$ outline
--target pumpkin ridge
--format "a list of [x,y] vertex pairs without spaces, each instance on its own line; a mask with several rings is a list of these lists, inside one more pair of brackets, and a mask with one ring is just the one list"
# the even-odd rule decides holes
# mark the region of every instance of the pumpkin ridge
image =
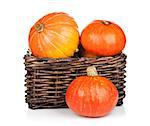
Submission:
[[[51,45],[52,46],[62,54],[65,56],[67,56],[61,49],[57,48],[55,44],[50,41],[49,42]],[[47,33],[47,34],[50,38],[49,33]],[[47,38],[46,35],[44,36]],[[44,34],[45,34],[45,33],[44,32]],[[49,39],[47,39],[47,40],[48,40]]]
[[42,42],[41,39],[41,34],[38,34],[39,38],[38,36],[38,41],[40,42],[39,46],[40,45],[42,49],[41,52],[42,52],[45,57],[46,55],[45,51],[46,53],[45,49],[45,45],[44,47],[45,42]]
[[43,54],[42,48],[43,50],[43,48],[40,41],[39,40],[39,34],[37,34],[36,38],[37,36],[37,43],[35,43],[38,48],[34,48],[39,51],[35,51],[38,52],[37,55],[38,56],[39,56],[39,52],[42,52]]
[[[51,32],[52,31],[52,33],[53,33],[60,36],[60,37],[65,39],[69,39],[70,38],[64,35],[61,35],[61,34],[55,31],[54,30],[50,30],[46,28],[47,30]],[[70,49],[75,49],[71,47],[70,47]],[[68,26],[71,28],[74,28],[70,26]],[[61,46],[58,42],[57,44]],[[68,55],[64,53],[67,57]],[[79,34],[77,30],[76,30],[78,34]],[[78,48],[77,46],[76,48]],[[68,49],[69,49],[69,48],[68,47]],[[62,52],[63,52],[63,51],[62,50]]]
[[58,13],[56,14],[55,14],[47,19],[48,20],[43,21],[43,23],[46,23],[51,20],[55,18],[60,16],[61,15],[68,15],[65,13]]
[[[44,52],[46,57],[47,57],[47,51],[45,51],[45,48],[47,50],[47,47],[46,42],[42,42],[40,43],[43,45],[44,51],[42,52]],[[41,36],[45,36],[43,34],[43,32],[42,32],[39,37],[40,40],[42,41]]]
[[91,88],[93,85],[91,82],[93,77],[90,77],[89,81],[90,89],[89,91],[90,93],[91,94],[89,100],[90,98],[90,102],[91,104],[90,103],[89,115],[91,115],[92,111],[92,95],[93,91],[92,93]]
[[[61,24],[53,23],[52,24],[51,26],[51,24],[47,25],[45,25],[45,28],[48,29],[51,27],[53,28],[57,27],[57,25],[66,25],[63,27],[68,27],[73,29],[78,32],[79,35],[78,28],[78,26],[75,22],[74,25],[70,23],[67,23],[63,22],[65,23],[61,22]],[[54,24],[56,25],[52,25]]]
[[76,27],[74,28],[78,29],[78,26],[76,25],[74,25],[70,23],[62,22],[58,22],[60,23],[54,23],[46,25],[44,26],[47,27],[53,27],[54,26],[55,27],[57,25],[66,25],[72,27]]
[[[65,36],[61,35],[60,33],[56,32],[53,30],[47,30],[50,31],[54,31],[51,33],[56,33],[54,34],[61,36],[59,37],[65,38]],[[64,53],[60,48],[59,50],[64,54],[62,55],[68,56],[68,55]],[[57,44],[61,46],[58,42]],[[53,44],[57,47],[54,43]],[[48,33],[47,33],[48,35],[50,34]],[[66,37],[66,38],[67,38],[68,37]]]
[[49,32],[54,33],[54,34],[59,36],[60,37],[64,39],[65,37],[66,39],[66,37],[57,32],[53,30],[47,29]]
[[37,33],[36,30],[31,34],[33,35],[29,35],[30,42],[31,42],[35,34]]
[[[32,41],[29,41],[29,46],[32,52],[32,54],[34,54],[36,57],[38,55],[37,50],[37,48],[34,48],[36,45],[37,44]],[[36,39],[37,39],[37,35],[34,35],[32,38],[33,40]],[[32,51],[35,50],[37,51]],[[33,53],[33,52],[34,52],[35,53]]]
[[33,26],[35,25],[33,25],[29,32],[31,36],[35,31],[36,31]]
[[51,13],[44,16],[40,19],[37,21],[41,21],[43,23],[49,19],[50,18],[56,15],[55,12],[53,13]]
[[[70,96],[71,101],[70,104],[72,104],[72,103],[74,99],[73,99],[76,94],[78,90],[78,87],[81,85],[77,85],[76,88],[74,88],[72,92],[73,92]],[[74,83],[80,81],[76,79],[70,83],[73,84],[69,86],[68,89],[71,90],[72,90],[72,85],[74,85]],[[75,101],[75,103],[76,103],[76,102]]]
[[[57,35],[58,35],[62,38],[65,38],[67,39],[70,38],[64,35],[61,35],[61,34],[53,30],[47,29],[46,27],[47,30],[51,32],[51,31]],[[72,27],[68,25],[70,28],[74,28]],[[76,31],[78,32],[77,29]]]
[[[82,86],[84,88],[83,85],[84,85],[84,81],[78,80],[79,85],[78,88],[77,88],[78,90],[76,90],[75,94],[77,94],[77,92],[81,89]],[[81,109],[80,111],[81,111],[83,106],[81,105],[81,108],[80,108]],[[82,99],[82,103],[83,103],[83,99]],[[80,96],[78,95],[78,96]],[[81,82],[80,81],[81,81]],[[80,82],[80,83],[79,82]]]
[[[68,23],[67,25],[65,22],[64,26],[65,24],[66,26],[63,27],[68,27],[72,28],[78,32],[79,35],[78,28],[78,26],[72,25]],[[50,26],[46,25],[46,29],[50,28],[51,27],[56,27],[56,25],[54,25]],[[59,25],[63,25],[64,24],[57,24]]]

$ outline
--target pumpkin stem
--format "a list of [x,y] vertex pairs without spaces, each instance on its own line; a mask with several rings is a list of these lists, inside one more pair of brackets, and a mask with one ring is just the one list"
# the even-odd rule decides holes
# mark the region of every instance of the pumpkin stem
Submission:
[[43,31],[44,29],[44,24],[40,23],[35,25],[34,26],[34,27],[39,33]]
[[111,23],[111,22],[103,20],[102,23],[105,25],[110,25]]
[[98,73],[95,66],[94,66],[87,67],[87,68],[86,72],[87,70],[87,75],[90,76],[98,76]]

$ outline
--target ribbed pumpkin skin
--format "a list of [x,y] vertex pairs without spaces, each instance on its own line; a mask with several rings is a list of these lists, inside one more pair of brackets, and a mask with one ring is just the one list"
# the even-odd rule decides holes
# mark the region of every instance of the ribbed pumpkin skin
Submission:
[[124,48],[126,43],[126,38],[124,33],[122,29],[116,24],[112,22],[108,21],[98,20],[96,20],[91,23],[82,31],[81,38],[81,43],[83,47],[83,48],[89,52],[96,54],[98,56],[112,56],[121,53],[121,52]]
[[118,100],[118,92],[116,88],[111,81],[110,81],[104,77],[97,76],[91,77],[93,76],[82,76],[77,78],[69,85],[69,86],[66,93],[66,102],[70,109],[76,113],[83,116],[92,117],[99,117],[107,115],[116,105]]
[[[65,13],[59,12],[61,13],[52,13],[47,15],[43,17],[38,21],[35,24],[31,29],[29,35],[29,46],[34,56],[36,56],[40,58],[66,58],[72,56],[73,56],[74,53],[78,46],[79,38],[78,27],[74,19]],[[44,26],[42,31],[37,31],[35,27],[40,24],[41,24]]]

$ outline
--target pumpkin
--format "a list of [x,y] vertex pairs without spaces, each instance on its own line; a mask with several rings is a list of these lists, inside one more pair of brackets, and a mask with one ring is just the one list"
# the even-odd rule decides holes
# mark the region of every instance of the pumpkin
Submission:
[[36,22],[31,29],[29,35],[29,46],[31,50],[33,55],[38,57],[41,58],[45,57],[50,58],[66,58],[74,55],[74,53],[78,46],[79,40],[78,26],[77,25],[73,18],[68,15],[68,14],[60,12],[61,13],[54,12],[56,13],[51,13],[43,17]]
[[84,49],[99,56],[110,56],[115,55],[121,53],[121,52],[124,48],[126,43],[126,39],[125,35],[123,31],[118,25],[114,23],[109,21],[100,20],[96,20],[91,23],[82,31],[81,38],[81,43]]
[[106,78],[104,77],[98,76],[96,69],[94,66],[91,66],[87,68],[87,72],[88,76],[81,76],[72,81],[67,90],[66,95],[66,102],[69,108],[73,111],[79,115],[89,117],[99,117],[107,115],[116,105],[118,100],[118,92],[116,88],[112,82]]

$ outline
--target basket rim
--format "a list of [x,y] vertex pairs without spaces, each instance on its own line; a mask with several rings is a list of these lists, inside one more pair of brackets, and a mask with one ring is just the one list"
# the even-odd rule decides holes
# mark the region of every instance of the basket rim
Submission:
[[94,59],[107,58],[109,59],[114,58],[120,56],[125,56],[123,57],[127,58],[127,55],[123,52],[119,52],[121,53],[111,56],[104,56],[90,57],[91,58],[87,57],[75,57],[61,58],[39,58],[35,56],[31,53],[32,52],[28,50],[26,54],[25,54],[23,58],[25,59],[25,60],[29,58],[33,58],[33,59],[42,61],[42,60],[46,61],[51,60],[60,60],[64,61],[62,60],[66,61],[75,60],[79,60],[79,58],[82,62],[82,58],[84,60],[89,60],[92,59],[90,60]]

